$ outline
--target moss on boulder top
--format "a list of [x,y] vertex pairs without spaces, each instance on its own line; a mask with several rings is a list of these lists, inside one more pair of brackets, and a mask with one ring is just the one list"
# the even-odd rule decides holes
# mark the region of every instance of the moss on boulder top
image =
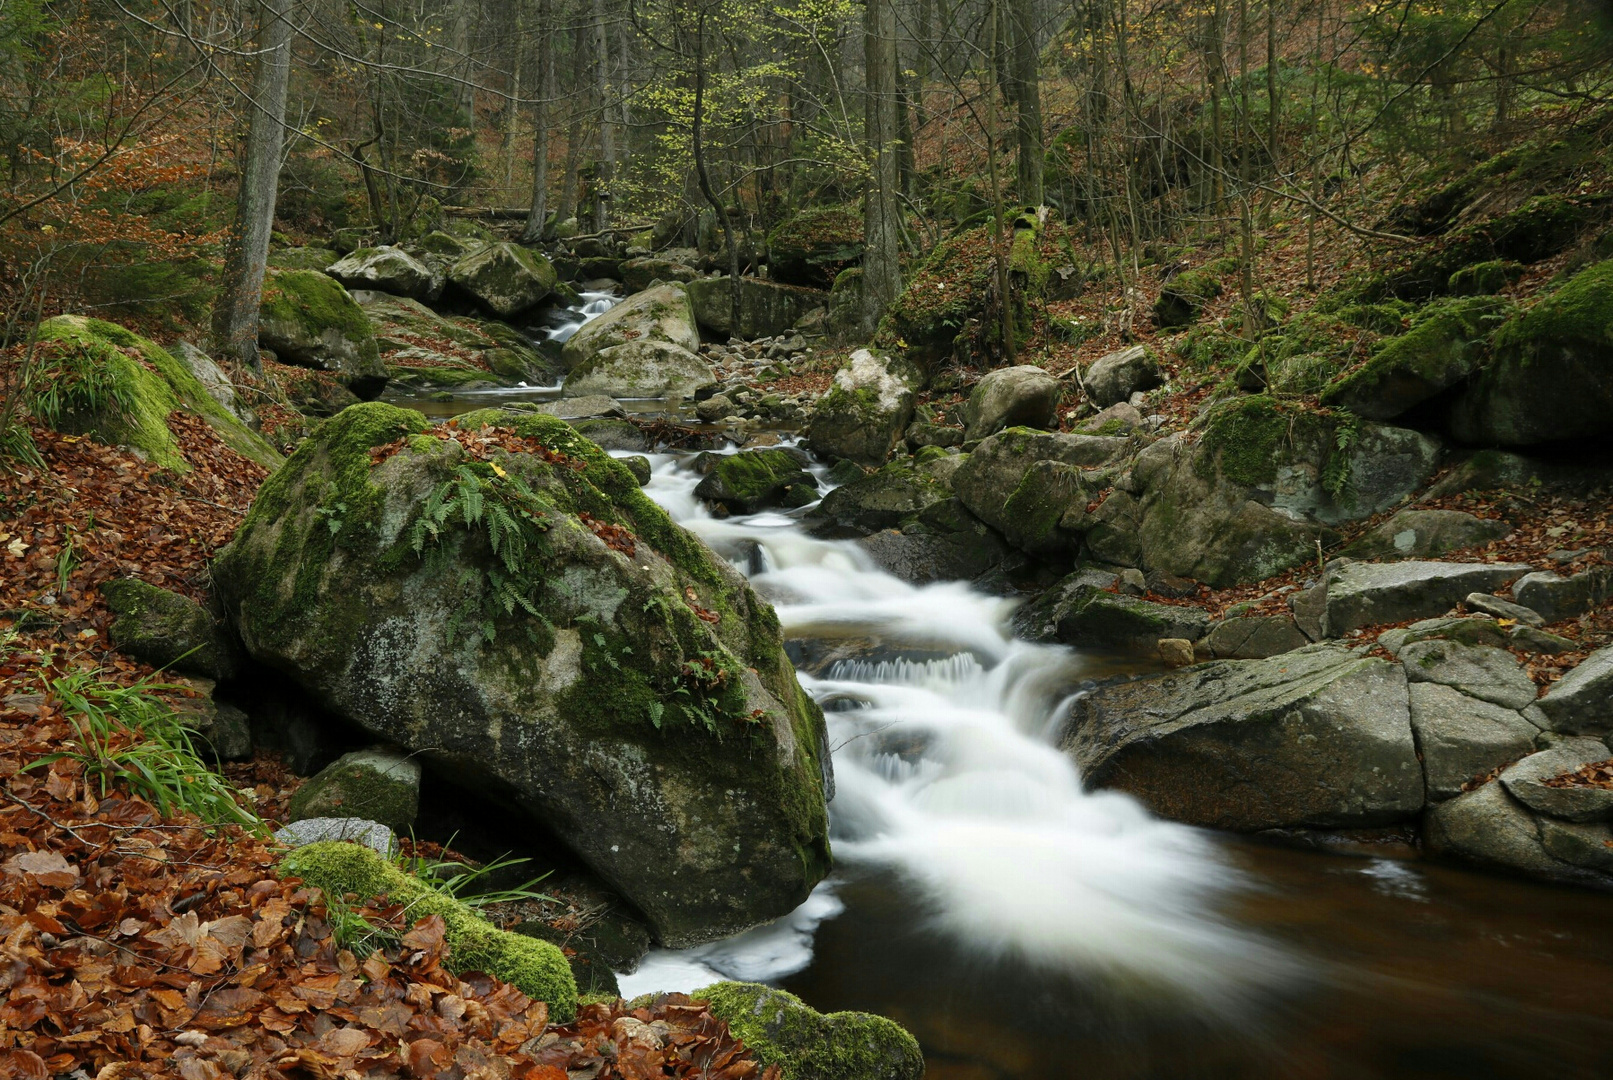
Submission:
[[273,350],[282,362],[330,372],[348,389],[361,398],[375,397],[385,385],[386,375],[370,321],[341,284],[326,274],[307,269],[272,272],[266,281],[260,309],[259,342],[264,347]]
[[559,276],[549,260],[540,254],[511,243],[492,243],[457,260],[448,272],[448,280],[498,317],[508,318],[534,308],[554,291]]
[[1500,326],[1493,335],[1490,360],[1452,409],[1452,431],[1465,442],[1494,445],[1527,445],[1561,440],[1603,437],[1613,432],[1613,259],[1582,269],[1556,290]]
[[564,953],[556,945],[494,927],[464,904],[415,878],[364,845],[339,841],[324,841],[299,848],[286,855],[279,866],[284,876],[298,878],[337,900],[350,893],[365,901],[381,896],[404,907],[413,921],[439,915],[445,922],[448,966],[457,973],[481,971],[509,983],[533,999],[547,1002],[553,1022],[568,1022],[576,1016],[577,987]]
[[769,234],[767,240],[769,268],[773,277],[785,283],[827,290],[840,271],[860,261],[865,243],[862,211],[854,206],[831,206],[804,210],[776,226]]
[[923,1053],[914,1037],[892,1020],[872,1014],[856,1012],[819,1013],[788,992],[755,983],[723,982],[692,992],[691,999],[708,1001],[713,1015],[725,1021],[764,1066],[777,1066],[785,1080],[918,1080],[924,1073]]
[[48,426],[63,433],[87,435],[106,444],[133,447],[159,466],[178,472],[190,471],[166,420],[180,409],[202,417],[232,450],[272,470],[283,460],[273,447],[218,403],[185,364],[162,347],[116,324],[75,315],[63,315],[44,321],[38,329],[43,377],[29,407]]
[[486,409],[435,429],[417,413],[369,403],[347,409],[318,430],[262,489],[236,538],[214,564],[215,579],[251,655],[292,678],[329,709],[387,741],[419,754],[426,767],[537,818],[648,918],[663,943],[682,946],[727,935],[793,910],[829,868],[825,791],[829,767],[822,714],[800,688],[784,654],[776,617],[738,573],[643,495],[632,473],[556,417]]
[[1160,328],[1183,327],[1194,322],[1206,304],[1220,295],[1222,291],[1221,283],[1214,275],[1202,270],[1188,270],[1174,276],[1164,286],[1154,306],[1154,320]]
[[1320,396],[1328,407],[1341,407],[1368,419],[1384,420],[1394,418],[1463,380],[1479,366],[1489,334],[1506,316],[1508,305],[1492,296],[1476,296],[1435,301],[1416,314],[1408,331],[1384,341],[1364,366],[1332,380]]
[[135,578],[121,578],[103,582],[98,590],[116,618],[110,629],[110,638],[117,649],[152,666],[200,676],[217,681],[234,675],[238,665],[238,650],[215,622],[211,614],[196,601]]
[[638,293],[586,323],[564,345],[561,358],[567,370],[575,369],[603,350],[633,341],[664,341],[691,352],[698,350],[700,341],[690,297],[684,285],[677,283],[666,283]]

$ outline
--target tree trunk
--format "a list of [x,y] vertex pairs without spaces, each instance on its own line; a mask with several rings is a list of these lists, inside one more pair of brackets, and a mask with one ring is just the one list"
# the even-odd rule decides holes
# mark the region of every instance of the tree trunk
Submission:
[[863,261],[862,329],[871,336],[886,308],[901,291],[899,248],[901,228],[898,165],[896,147],[898,98],[895,19],[892,0],[867,0],[864,24],[864,44],[866,71],[865,100],[865,137],[871,157],[865,206],[865,251]]
[[217,349],[252,369],[260,370],[257,343],[260,304],[276,204],[278,179],[285,136],[285,113],[289,79],[292,26],[290,22],[291,0],[259,0],[259,52],[255,66],[248,137],[239,184],[236,219],[225,264],[225,286],[214,313],[213,334]]
[[595,81],[599,112],[599,131],[600,159],[597,171],[595,198],[595,230],[601,232],[608,230],[610,225],[610,210],[609,203],[615,163],[615,137],[610,98],[609,77],[609,37],[606,23],[604,0],[593,0],[594,25]]
[[1038,207],[1044,200],[1044,153],[1040,94],[1039,55],[1036,43],[1035,0],[1011,0],[1010,14],[1013,48],[1012,68],[1017,119],[1018,164],[1017,177],[1020,202]]
[[555,88],[551,0],[538,0],[537,17],[538,57],[538,99],[534,107],[534,171],[530,208],[522,238],[524,243],[535,243],[542,238],[547,215],[549,135],[551,104]]
[[691,129],[692,152],[701,193],[712,208],[719,225],[723,229],[729,266],[731,334],[739,335],[742,316],[742,291],[738,245],[734,224],[723,201],[718,195],[711,181],[703,143],[704,97],[707,76],[705,27],[707,12],[703,6],[698,15],[696,30],[695,83]]

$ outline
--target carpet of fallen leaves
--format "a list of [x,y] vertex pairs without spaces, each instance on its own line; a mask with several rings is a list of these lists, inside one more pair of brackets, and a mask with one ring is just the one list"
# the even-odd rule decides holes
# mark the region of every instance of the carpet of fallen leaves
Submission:
[[701,1005],[671,994],[632,1011],[622,1001],[587,1005],[573,1024],[550,1025],[546,1006],[482,974],[448,972],[440,917],[406,925],[403,911],[381,900],[360,910],[370,921],[396,930],[395,942],[361,958],[337,945],[319,892],[273,874],[276,846],[233,827],[209,831],[188,820],[164,820],[144,801],[86,786],[78,762],[62,760],[32,770],[28,766],[72,736],[70,725],[26,670],[7,668],[8,691],[0,708],[0,919],[0,1077],[39,1078],[72,1073],[108,1080],[154,1075],[210,1080],[228,1077],[411,1077],[540,1080],[641,1080],[652,1077],[775,1078]]

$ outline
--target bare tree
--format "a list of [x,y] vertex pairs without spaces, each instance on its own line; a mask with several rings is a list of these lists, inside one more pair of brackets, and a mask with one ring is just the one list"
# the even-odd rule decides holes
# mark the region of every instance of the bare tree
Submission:
[[898,120],[896,33],[892,0],[867,0],[864,18],[865,86],[865,136],[869,161],[864,213],[865,249],[863,259],[862,328],[871,334],[888,306],[902,290],[899,260],[901,197],[897,146]]

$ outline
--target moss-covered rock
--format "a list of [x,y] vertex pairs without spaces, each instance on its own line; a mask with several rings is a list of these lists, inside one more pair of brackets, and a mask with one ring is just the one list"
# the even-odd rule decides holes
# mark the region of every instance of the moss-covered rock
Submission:
[[768,507],[800,507],[817,500],[817,483],[804,467],[804,455],[782,448],[764,448],[727,455],[707,455],[705,460],[709,470],[694,491],[697,497],[719,503],[732,511],[749,514]]
[[582,326],[563,346],[562,359],[567,371],[576,368],[601,351],[633,341],[661,341],[675,345],[691,353],[698,350],[700,341],[688,292],[683,284],[667,283],[633,295]]
[[715,385],[716,378],[710,365],[693,352],[669,342],[652,340],[635,340],[600,350],[570,370],[564,379],[563,393],[569,397],[601,394],[615,398],[643,398],[692,397],[697,391]]
[[552,264],[542,255],[511,243],[493,243],[482,247],[456,261],[448,271],[448,280],[499,318],[508,318],[534,308],[554,291],[559,278]]
[[831,459],[846,459],[868,467],[880,467],[903,436],[913,417],[915,377],[901,365],[865,349],[857,350],[835,375],[828,391],[819,399],[807,428],[807,444],[814,452]]
[[1563,440],[1603,437],[1613,431],[1613,264],[1613,259],[1587,267],[1528,309],[1512,317],[1494,333],[1490,360],[1452,408],[1452,432],[1463,441],[1476,444],[1527,445]]
[[733,311],[731,277],[700,278],[688,283],[687,289],[698,325],[721,339],[730,336],[751,339],[776,336],[795,327],[811,313],[828,307],[829,295],[823,291],[749,277],[740,278],[740,309],[737,323]]
[[[682,946],[726,935],[792,910],[827,870],[826,747],[822,715],[801,690],[782,649],[776,617],[740,576],[645,497],[632,473],[558,419],[540,413],[487,410],[458,418],[458,428],[432,428],[420,414],[379,404],[349,408],[319,429],[262,490],[233,542],[214,564],[215,579],[250,654],[296,681],[325,707],[388,742],[418,753],[426,766],[535,817],[648,918],[663,943]],[[509,449],[473,450],[455,434],[492,426]],[[396,452],[372,464],[372,448],[396,443]],[[472,501],[483,513],[466,524]]]
[[280,865],[281,872],[338,899],[351,893],[365,900],[382,896],[404,907],[415,921],[436,915],[445,921],[449,968],[457,972],[481,971],[511,984],[530,997],[548,1003],[552,1020],[565,1023],[576,1016],[577,986],[563,952],[553,944],[495,928],[466,905],[418,880],[364,845],[329,840],[301,847],[286,855]]
[[259,338],[261,346],[273,350],[282,362],[330,372],[355,395],[367,399],[378,395],[386,382],[385,370],[369,319],[337,280],[316,271],[292,270],[271,273],[265,284],[260,311]]
[[972,513],[999,531],[1040,548],[1067,546],[1066,538],[1058,537],[1055,530],[1067,519],[1077,530],[1093,489],[1103,483],[1079,478],[1083,470],[1094,470],[1117,461],[1127,451],[1130,442],[1125,438],[1043,432],[1025,428],[1010,428],[983,441],[958,467],[952,482],[959,499]]
[[917,1041],[895,1022],[877,1015],[853,1012],[820,1014],[790,993],[759,984],[723,982],[692,992],[692,999],[709,1001],[712,1014],[723,1020],[765,1066],[777,1066],[785,1080],[918,1080],[925,1073],[922,1053]]
[[1153,309],[1156,325],[1162,328],[1184,327],[1192,324],[1206,305],[1222,293],[1221,284],[1215,276],[1202,270],[1189,270],[1175,275],[1163,287]]
[[429,299],[440,293],[443,283],[426,265],[400,248],[384,246],[356,250],[326,268],[325,272],[349,288],[372,289],[400,296]]
[[160,466],[180,473],[190,470],[166,421],[178,409],[200,415],[232,450],[266,467],[275,469],[283,459],[273,447],[218,403],[183,363],[162,347],[114,323],[67,314],[44,321],[38,329],[40,370],[34,384],[49,393],[34,392],[28,404],[32,412],[48,426],[65,433],[87,435],[105,444],[131,446]]
[[1344,408],[1367,419],[1382,420],[1394,418],[1462,381],[1478,366],[1484,354],[1486,339],[1507,314],[1507,304],[1488,295],[1436,301],[1417,313],[1407,331],[1382,343],[1363,366],[1331,381],[1320,395],[1324,406]]
[[1491,260],[1465,267],[1453,273],[1449,279],[1448,292],[1454,296],[1474,296],[1493,295],[1502,291],[1523,276],[1525,267],[1520,263],[1509,260]]
[[281,249],[271,252],[268,258],[268,266],[277,269],[308,270],[323,272],[342,257],[331,248],[316,246]]
[[373,748],[345,754],[307,780],[294,794],[287,807],[287,821],[296,821],[313,818],[353,817],[379,822],[398,833],[409,832],[418,813],[421,772],[419,764],[410,757],[384,748]]
[[621,280],[628,293],[640,292],[650,287],[653,282],[688,282],[698,279],[701,275],[694,267],[667,259],[647,257],[625,260],[620,266]]
[[1081,573],[1072,574],[1027,605],[1015,617],[1015,627],[1030,640],[1056,642],[1085,647],[1129,652],[1144,655],[1156,655],[1160,639],[1198,640],[1207,633],[1211,620],[1201,608],[1165,604],[1107,591],[1085,581]]
[[862,537],[886,529],[895,528],[934,505],[952,498],[951,486],[931,468],[916,466],[909,458],[887,464],[876,472],[859,477],[830,491],[807,517],[808,529],[815,535],[828,538]]
[[152,666],[200,676],[217,681],[235,674],[239,660],[237,650],[206,609],[192,599],[134,578],[106,580],[98,590],[116,618],[109,631],[115,648]]
[[818,289],[829,288],[839,272],[860,261],[865,244],[863,215],[855,206],[833,206],[804,210],[775,227],[766,239],[770,272],[778,281]]

